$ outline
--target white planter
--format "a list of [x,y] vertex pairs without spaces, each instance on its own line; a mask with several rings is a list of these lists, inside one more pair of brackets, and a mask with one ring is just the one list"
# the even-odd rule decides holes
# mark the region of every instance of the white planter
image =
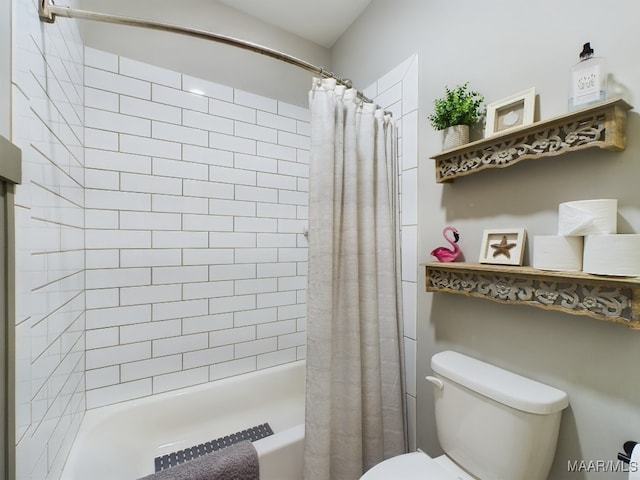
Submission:
[[469,142],[469,125],[455,125],[444,129],[442,134],[443,150],[446,150],[460,146]]

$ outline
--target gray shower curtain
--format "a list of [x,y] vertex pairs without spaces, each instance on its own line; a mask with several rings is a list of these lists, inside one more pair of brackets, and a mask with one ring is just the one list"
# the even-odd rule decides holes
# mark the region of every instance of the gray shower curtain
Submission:
[[332,79],[315,79],[310,95],[311,133],[309,220],[309,252],[308,293],[305,480],[356,480],[369,468],[382,460],[406,451],[402,379],[402,369],[399,240],[397,198],[396,128],[392,118],[374,105],[360,102],[354,90],[347,90]]

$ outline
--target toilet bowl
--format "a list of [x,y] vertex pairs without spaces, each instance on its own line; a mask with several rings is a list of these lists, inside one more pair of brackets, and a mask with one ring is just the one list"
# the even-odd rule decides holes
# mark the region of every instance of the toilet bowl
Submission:
[[446,454],[433,458],[422,452],[408,453],[388,459],[373,467],[362,476],[362,480],[546,480],[554,458],[562,411],[569,404],[566,393],[558,389],[453,351],[445,351],[434,355],[430,361],[434,375],[425,378],[434,385],[436,427],[439,443]]

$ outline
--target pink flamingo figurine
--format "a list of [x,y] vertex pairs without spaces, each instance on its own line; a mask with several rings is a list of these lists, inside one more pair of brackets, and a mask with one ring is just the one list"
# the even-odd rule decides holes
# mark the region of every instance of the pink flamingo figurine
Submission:
[[[443,262],[452,262],[456,260],[461,253],[461,251],[457,244],[460,237],[458,232],[456,228],[452,226],[446,226],[442,232],[445,239],[450,243],[453,248],[453,250],[446,247],[439,247],[434,249],[431,253],[432,256],[436,257],[438,261]],[[447,237],[447,232],[451,232],[453,235],[453,240]]]

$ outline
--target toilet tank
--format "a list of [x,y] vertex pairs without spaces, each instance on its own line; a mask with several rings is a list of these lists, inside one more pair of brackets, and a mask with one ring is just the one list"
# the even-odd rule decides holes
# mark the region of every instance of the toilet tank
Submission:
[[448,456],[471,474],[481,480],[547,480],[555,452],[562,410],[569,405],[566,392],[453,351],[445,351],[432,356],[431,366],[436,378],[435,399],[435,415],[438,438],[441,446]]

